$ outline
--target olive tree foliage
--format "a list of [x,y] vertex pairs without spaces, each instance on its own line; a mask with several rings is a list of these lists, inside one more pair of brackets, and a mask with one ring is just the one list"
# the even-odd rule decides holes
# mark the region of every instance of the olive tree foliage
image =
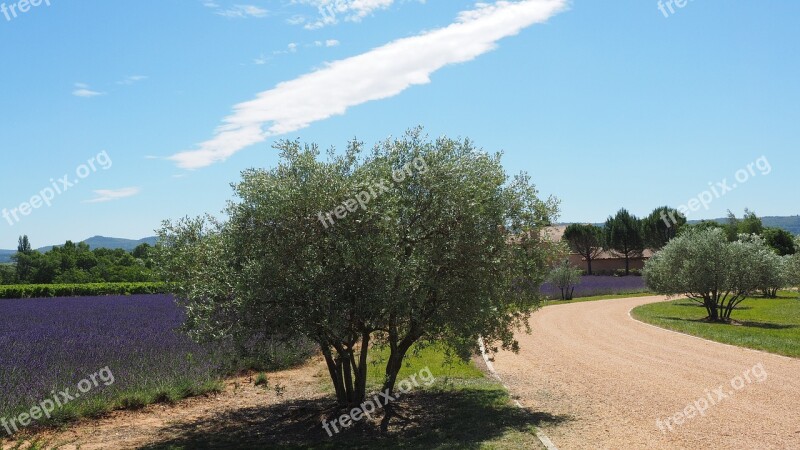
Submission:
[[771,246],[767,239],[761,236],[753,234],[739,234],[739,240],[741,241],[754,243],[759,245],[761,254],[758,260],[760,266],[755,266],[751,269],[756,271],[760,277],[760,289],[763,296],[767,298],[776,298],[778,290],[784,288],[791,286],[792,282],[791,268],[792,258],[789,254],[781,256],[776,249]]
[[266,331],[279,336],[301,336],[314,341],[323,353],[340,406],[359,404],[364,398],[370,345],[386,346],[389,350],[383,389],[392,393],[405,357],[413,345],[442,341],[465,359],[476,350],[479,335],[495,347],[517,350],[512,331],[523,324],[541,300],[537,289],[521,291],[514,288],[521,278],[538,287],[545,279],[558,245],[542,236],[558,212],[556,199],[541,199],[525,173],[509,179],[501,166],[500,157],[475,148],[472,142],[441,138],[431,142],[418,128],[397,139],[389,139],[366,151],[362,143],[353,141],[340,156],[330,150],[327,160],[320,160],[318,147],[289,140],[277,144],[281,161],[276,168],[247,170],[233,187],[236,199],[227,206],[227,222],[193,218],[165,224],[160,233],[164,269],[188,313],[187,329],[196,337],[217,337]]
[[[788,286],[793,287],[800,287],[800,251],[798,251],[793,255],[789,256],[787,263],[785,267],[788,281]],[[800,250],[800,235],[795,238],[795,248]]]
[[775,266],[775,254],[760,238],[743,236],[738,241],[730,242],[725,231],[721,229],[690,229],[676,237],[646,263],[643,273],[647,285],[653,292],[672,296],[683,295],[703,305],[707,311],[709,321],[720,322],[730,322],[732,312],[746,297],[763,288],[765,280],[772,273],[780,271],[780,267]]
[[777,298],[777,292],[781,289],[792,286],[790,269],[792,260],[791,256],[780,256],[773,252],[765,256],[764,261],[767,265],[766,270],[761,272],[762,280],[761,292],[764,297],[769,298]]
[[575,287],[577,285],[581,282],[582,270],[572,267],[567,259],[565,261],[552,269],[548,277],[547,281],[551,283],[559,289],[561,294],[561,300],[572,300]]

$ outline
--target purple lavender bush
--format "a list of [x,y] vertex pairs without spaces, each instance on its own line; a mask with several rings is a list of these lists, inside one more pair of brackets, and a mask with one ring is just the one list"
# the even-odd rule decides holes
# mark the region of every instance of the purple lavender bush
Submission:
[[[640,293],[646,291],[646,287],[642,276],[628,276],[624,277],[606,276],[582,276],[581,281],[575,288],[573,295],[576,298],[603,295],[610,295]],[[560,291],[556,286],[551,283],[543,283],[540,291],[545,298],[553,299],[560,299]]]
[[78,382],[106,367],[113,373],[114,383],[107,386],[103,384],[58,410],[52,421],[59,422],[80,415],[98,413],[117,407],[135,407],[156,401],[169,401],[215,389],[221,377],[243,364],[231,342],[200,345],[178,331],[185,315],[170,295],[134,295],[97,297],[0,300],[0,418],[13,416],[25,411],[52,396],[51,392],[71,388],[73,393]]

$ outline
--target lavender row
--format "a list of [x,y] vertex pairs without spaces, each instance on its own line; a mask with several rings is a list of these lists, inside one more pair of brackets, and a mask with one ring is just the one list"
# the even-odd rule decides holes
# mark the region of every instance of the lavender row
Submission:
[[[644,292],[646,288],[643,278],[640,276],[628,276],[624,277],[606,276],[583,276],[580,283],[575,288],[574,297],[585,297],[601,295],[629,294],[633,293]],[[560,293],[557,287],[549,283],[544,283],[541,288],[541,293],[548,298],[560,298]]]

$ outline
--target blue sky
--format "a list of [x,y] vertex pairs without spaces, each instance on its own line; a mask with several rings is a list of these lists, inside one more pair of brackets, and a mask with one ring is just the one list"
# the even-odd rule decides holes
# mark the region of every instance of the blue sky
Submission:
[[162,220],[222,210],[241,169],[276,165],[277,156],[270,144],[287,137],[340,148],[354,136],[370,144],[420,124],[432,135],[467,136],[489,151],[503,150],[508,172],[528,171],[543,194],[561,198],[562,221],[601,221],[622,206],[642,216],[661,204],[678,206],[721,186],[708,206],[689,213],[690,218],[712,218],[749,207],[761,215],[795,215],[800,135],[800,32],[796,25],[800,3],[774,0],[724,3],[694,0],[682,7],[645,0],[592,1],[532,0],[476,3],[458,0],[241,0],[130,2],[40,0],[38,5],[0,0],[0,34],[3,68],[0,72],[0,132],[3,158],[0,201],[9,218],[0,218],[0,248],[15,248],[17,235],[28,234],[35,247],[99,235],[134,238],[152,235]]

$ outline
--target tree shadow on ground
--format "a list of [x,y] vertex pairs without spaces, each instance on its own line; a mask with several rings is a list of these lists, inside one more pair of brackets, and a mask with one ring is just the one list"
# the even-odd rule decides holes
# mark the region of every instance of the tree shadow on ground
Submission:
[[765,322],[747,321],[736,321],[736,325],[747,327],[750,327],[766,329],[790,329],[797,328],[797,325],[787,324],[781,324]]
[[452,391],[430,391],[410,393],[397,404],[399,417],[394,419],[388,436],[381,436],[376,422],[362,422],[331,437],[323,429],[321,420],[335,415],[330,399],[292,401],[277,405],[237,410],[218,415],[208,420],[174,426],[164,430],[163,434],[174,437],[143,448],[148,450],[209,449],[285,449],[302,448],[339,449],[395,448],[410,449],[478,449],[481,444],[513,431],[531,433],[533,426],[566,421],[567,417],[532,412],[510,405],[506,394],[503,390],[464,389]]
[[757,328],[766,329],[789,329],[798,328],[798,325],[788,324],[782,324],[766,322],[748,321],[739,321],[734,319],[730,322],[710,322],[707,318],[695,319],[691,319],[682,317],[666,316],[656,316],[655,318],[663,320],[678,322],[701,323],[710,325],[729,326],[736,326]]
[[[701,304],[693,302],[684,302],[680,303],[676,303],[675,306],[688,307],[693,307],[701,309],[702,309],[706,308]],[[745,306],[739,305],[735,307],[734,306],[734,311],[740,311],[751,310],[754,308],[751,306]]]

